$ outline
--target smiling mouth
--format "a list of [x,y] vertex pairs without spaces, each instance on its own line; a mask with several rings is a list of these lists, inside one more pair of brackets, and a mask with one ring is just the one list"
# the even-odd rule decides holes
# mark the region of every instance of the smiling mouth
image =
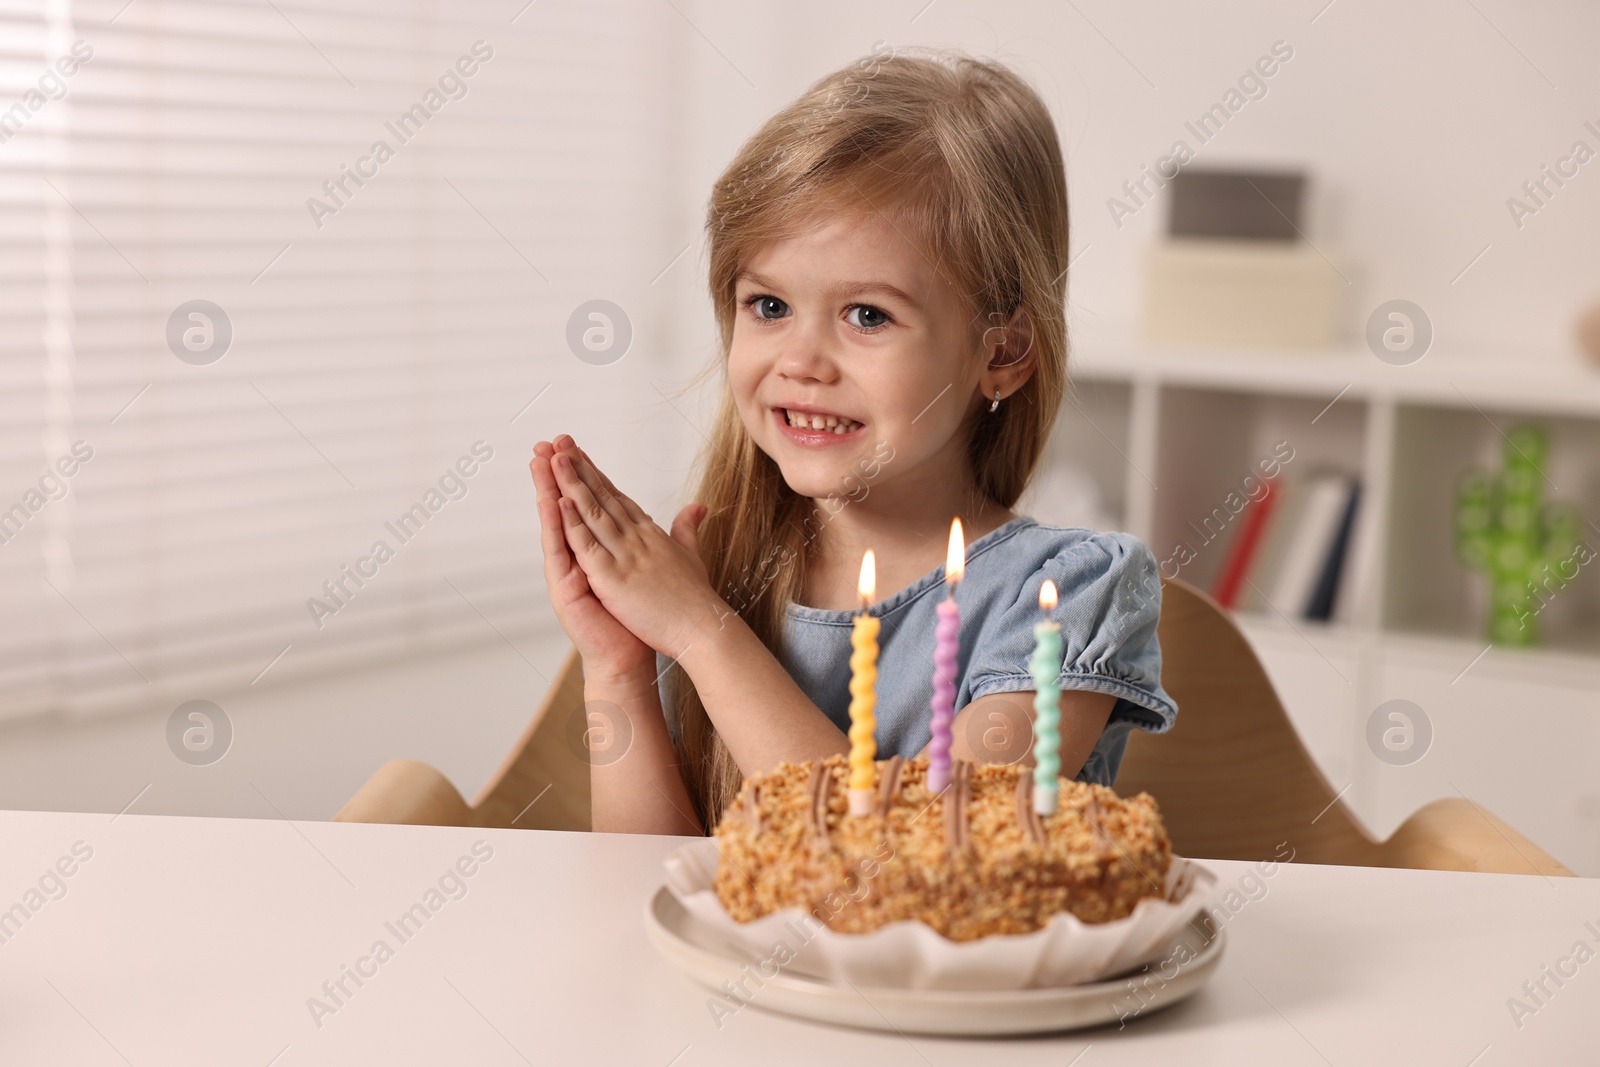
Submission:
[[864,424],[843,416],[806,413],[784,408],[776,409],[791,428],[802,431],[831,433],[839,436],[850,433],[861,428]]

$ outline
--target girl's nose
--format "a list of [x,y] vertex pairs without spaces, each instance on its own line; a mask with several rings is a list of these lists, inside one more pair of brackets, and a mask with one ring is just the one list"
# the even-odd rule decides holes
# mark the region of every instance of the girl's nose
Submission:
[[776,369],[781,377],[799,380],[815,380],[827,383],[836,379],[838,375],[837,363],[830,348],[828,338],[818,335],[825,332],[813,328],[795,331],[785,341],[784,348],[777,361]]

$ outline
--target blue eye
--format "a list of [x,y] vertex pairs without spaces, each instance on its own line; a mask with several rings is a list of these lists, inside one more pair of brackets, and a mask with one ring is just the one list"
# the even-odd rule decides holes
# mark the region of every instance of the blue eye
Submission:
[[766,319],[775,319],[783,317],[788,311],[788,305],[780,299],[768,294],[757,294],[747,298],[744,302],[746,306],[752,308],[757,318]]
[[[892,321],[886,312],[879,308],[869,305],[856,304],[851,306],[847,318],[851,325],[869,332],[874,332]],[[859,312],[862,319],[876,321],[851,321],[849,317]]]

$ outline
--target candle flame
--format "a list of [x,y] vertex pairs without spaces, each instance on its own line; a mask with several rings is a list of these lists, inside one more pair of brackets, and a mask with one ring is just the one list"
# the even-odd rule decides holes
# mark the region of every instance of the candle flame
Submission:
[[964,573],[964,538],[962,525],[958,516],[952,522],[948,546],[946,569],[946,580],[952,585],[960,580]]
[[858,593],[862,597],[864,604],[869,602],[874,598],[875,582],[875,560],[873,550],[869,549],[864,554],[858,582]]
[[1039,597],[1040,607],[1047,611],[1053,610],[1056,606],[1058,601],[1057,590],[1053,580],[1047,579],[1042,584]]

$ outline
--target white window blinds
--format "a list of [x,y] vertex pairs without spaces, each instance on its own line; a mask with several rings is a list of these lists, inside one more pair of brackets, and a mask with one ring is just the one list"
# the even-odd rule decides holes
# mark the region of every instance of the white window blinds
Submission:
[[55,2],[0,4],[0,599],[0,716],[144,706],[467,641],[495,643],[549,621],[527,462],[529,442],[552,432],[543,410],[565,407],[603,372],[565,351],[568,314],[619,277],[650,279],[656,248],[637,237],[660,165],[651,109],[665,107],[645,46],[659,47],[660,17],[609,4],[436,3],[357,0],[311,3]]

